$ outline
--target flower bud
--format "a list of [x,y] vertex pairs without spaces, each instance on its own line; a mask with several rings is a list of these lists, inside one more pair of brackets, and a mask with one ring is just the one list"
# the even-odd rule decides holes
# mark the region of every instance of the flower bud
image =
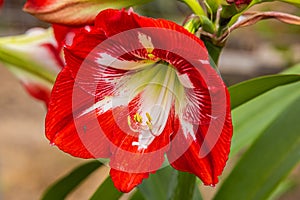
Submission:
[[226,3],[232,4],[233,2],[236,6],[240,7],[242,5],[249,5],[250,4],[252,0],[225,0],[228,2]]

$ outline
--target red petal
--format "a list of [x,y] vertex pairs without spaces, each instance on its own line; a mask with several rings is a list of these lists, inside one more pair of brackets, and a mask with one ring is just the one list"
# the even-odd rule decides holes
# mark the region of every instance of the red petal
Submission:
[[[74,86],[74,80],[68,70],[68,66],[67,65],[59,75],[53,89],[48,111],[46,118],[46,135],[48,139],[62,150],[74,156],[85,158],[100,157],[109,157],[109,143],[98,122],[98,117],[95,113],[95,111],[90,112],[82,115],[81,113],[93,105],[88,105],[94,98],[79,88]],[[109,115],[109,113],[105,113],[103,115]]]
[[158,170],[161,166],[164,160],[164,156],[165,152],[169,150],[169,144],[170,136],[173,131],[171,125],[171,121],[172,117],[170,116],[163,132],[153,140],[149,146],[145,149],[138,150],[138,147],[133,145],[133,142],[137,142],[139,133],[130,130],[127,121],[127,117],[129,114],[127,108],[119,108],[115,110],[113,115],[116,122],[116,125],[113,130],[113,138],[111,146],[111,150],[112,154],[110,162],[110,166],[116,170],[125,171],[131,173],[147,173],[152,172]]
[[[230,112],[230,107],[228,104],[225,119],[225,121],[217,119],[212,119],[209,125],[201,125],[198,127],[194,125],[194,130],[196,133],[196,140],[190,137],[186,139],[181,130],[175,137],[174,135],[171,145],[171,150],[167,153],[169,161],[174,168],[178,170],[185,171],[192,173],[196,175],[203,181],[205,185],[215,185],[218,181],[218,177],[222,172],[228,159],[230,149],[230,145],[232,134],[232,126]],[[227,97],[227,101],[229,101],[229,96],[226,90]],[[214,132],[212,134],[208,135],[208,131]]]
[[[115,84],[111,84],[112,80],[117,83],[117,80],[123,79],[128,70],[119,69],[108,66],[107,65],[98,63],[97,60],[101,58],[101,52],[105,55],[119,60],[120,61],[132,61],[132,63],[139,62],[142,56],[145,55],[144,49],[135,51],[135,55],[133,55],[132,49],[140,49],[143,47],[138,42],[134,43],[129,43],[122,38],[118,38],[122,41],[116,41],[112,42],[108,40],[105,41],[107,38],[102,29],[95,27],[89,27],[92,29],[81,29],[81,31],[76,33],[73,44],[65,48],[65,56],[67,65],[69,66],[73,77],[76,77],[76,83],[85,91],[92,95],[97,96],[98,100],[102,98],[106,95],[108,96],[114,94],[114,90]],[[140,54],[139,58],[135,57]]]
[[[140,28],[141,26],[138,22],[138,18],[141,17],[132,12],[128,12],[124,10],[107,9],[105,10],[100,12],[96,18],[95,22],[95,26],[97,27],[101,27],[104,31],[108,37],[109,37],[118,33],[132,29],[136,28]],[[150,18],[145,18],[148,19]]]
[[29,94],[33,97],[44,102],[45,102],[46,106],[48,106],[48,104],[50,97],[51,89],[44,86],[40,84],[32,82],[22,82],[23,85]]
[[37,9],[38,8],[42,8],[50,4],[52,4],[58,1],[56,0],[27,0],[26,5],[25,3],[25,7],[29,7]]
[[170,136],[173,132],[172,127],[172,113],[170,113],[169,119],[165,128],[163,132],[153,140],[151,144],[146,149],[138,150],[138,146],[133,146],[132,143],[138,141],[138,133],[135,133],[129,130],[126,118],[128,116],[126,108],[119,108],[114,111],[114,117],[116,121],[117,126],[113,129],[113,140],[111,146],[111,150],[112,154],[110,162],[111,170],[110,174],[115,185],[120,191],[124,192],[128,192],[134,188],[137,185],[141,183],[143,179],[148,177],[149,173],[153,173],[160,168],[164,160],[164,156],[165,152],[169,149],[169,140]]
[[80,30],[80,28],[73,27],[56,24],[52,24],[52,26],[55,38],[58,44],[58,51],[61,51],[62,47],[66,44],[68,45],[68,44],[72,43],[74,37],[76,32]]
[[122,192],[129,192],[136,186],[140,184],[143,180],[143,179],[148,178],[149,174],[150,173],[130,173],[119,171],[120,170],[111,169],[110,171],[110,175],[113,181],[116,188]]

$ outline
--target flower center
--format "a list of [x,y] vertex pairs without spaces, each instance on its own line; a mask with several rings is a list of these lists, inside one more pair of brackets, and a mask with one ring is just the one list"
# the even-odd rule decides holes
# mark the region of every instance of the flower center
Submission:
[[[143,122],[143,117],[138,113],[137,113],[133,116],[133,120],[129,115],[128,118],[128,125],[133,132],[141,132],[142,130],[149,131],[151,135],[156,136],[153,132],[152,130],[153,130],[152,118],[150,114],[147,111],[145,115],[146,115],[147,121]],[[134,122],[133,124],[132,121]]]
[[131,84],[127,84],[135,87],[133,89],[133,96],[140,95],[139,102],[136,106],[138,106],[136,113],[127,117],[129,127],[133,132],[138,133],[138,140],[133,142],[132,141],[132,146],[137,146],[139,150],[147,149],[154,139],[160,135],[165,129],[169,116],[171,108],[175,102],[184,100],[184,96],[182,95],[183,87],[180,83],[175,69],[171,66],[159,63],[159,64],[145,68],[139,72],[136,73],[134,77],[130,80]]

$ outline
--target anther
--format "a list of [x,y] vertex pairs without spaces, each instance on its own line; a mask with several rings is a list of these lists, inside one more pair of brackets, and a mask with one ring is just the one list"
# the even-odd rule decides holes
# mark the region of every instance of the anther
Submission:
[[154,129],[153,128],[153,126],[151,122],[150,121],[146,121],[146,123],[150,130]]
[[128,125],[131,126],[131,120],[130,116],[128,116],[127,121],[128,121]]
[[142,119],[143,120],[141,115],[137,113],[134,115],[134,120],[135,122],[142,123]]
[[147,111],[146,116],[149,122],[153,121],[152,120],[152,119],[149,113]]

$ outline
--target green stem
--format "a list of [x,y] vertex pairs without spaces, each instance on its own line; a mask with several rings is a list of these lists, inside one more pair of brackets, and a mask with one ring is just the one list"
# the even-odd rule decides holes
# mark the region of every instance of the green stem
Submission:
[[196,176],[192,174],[186,172],[182,172],[178,171],[177,184],[172,197],[171,196],[171,200],[181,200],[183,199],[188,200],[192,200],[193,198],[195,188],[196,180]]
[[214,67],[218,66],[218,63],[221,52],[223,48],[222,46],[218,46],[212,43],[211,38],[201,38],[204,42],[210,56],[211,60],[212,62],[213,60],[213,64],[211,61],[212,66]]
[[190,7],[193,12],[199,16],[201,16],[206,15],[203,9],[200,5],[198,1],[196,0],[180,0]]
[[200,18],[198,17],[194,18],[193,18],[185,23],[184,26],[184,28],[190,32],[190,33],[195,34],[199,28],[200,26]]

